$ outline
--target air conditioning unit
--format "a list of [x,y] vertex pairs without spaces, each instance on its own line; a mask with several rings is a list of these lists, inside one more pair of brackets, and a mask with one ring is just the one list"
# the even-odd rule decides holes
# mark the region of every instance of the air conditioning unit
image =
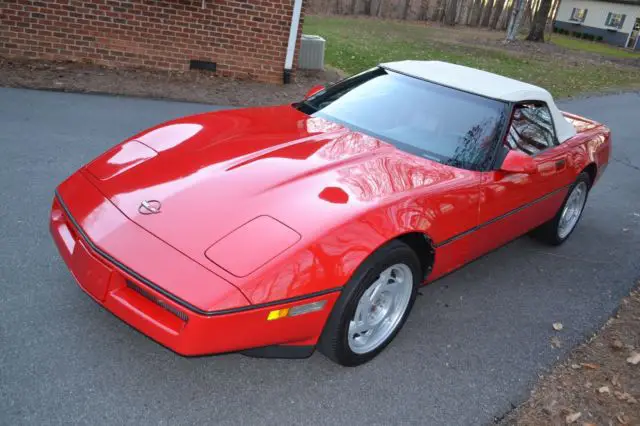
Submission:
[[300,69],[319,70],[324,70],[325,39],[316,35],[307,35],[303,34],[301,37],[301,45],[298,65]]

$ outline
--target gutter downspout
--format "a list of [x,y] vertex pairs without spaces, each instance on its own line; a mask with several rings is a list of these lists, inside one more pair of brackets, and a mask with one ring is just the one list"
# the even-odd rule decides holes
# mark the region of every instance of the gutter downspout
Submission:
[[294,4],[292,16],[289,36],[286,55],[283,78],[284,84],[289,84],[291,80],[292,69],[298,30],[303,0],[294,0]]

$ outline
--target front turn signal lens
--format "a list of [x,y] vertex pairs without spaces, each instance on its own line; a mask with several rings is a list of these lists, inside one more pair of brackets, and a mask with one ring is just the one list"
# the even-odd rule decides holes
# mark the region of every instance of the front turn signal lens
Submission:
[[274,310],[270,312],[269,313],[267,319],[269,321],[278,319],[286,317],[289,311],[288,307],[283,309]]
[[290,308],[286,308],[274,310],[269,312],[267,319],[268,321],[280,319],[288,316],[291,317],[322,310],[326,304],[326,300],[322,300],[302,305],[295,306]]

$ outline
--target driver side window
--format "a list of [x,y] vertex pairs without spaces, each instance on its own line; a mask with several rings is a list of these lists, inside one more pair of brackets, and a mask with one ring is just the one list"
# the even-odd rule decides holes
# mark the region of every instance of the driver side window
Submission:
[[553,123],[550,112],[546,104],[542,103],[526,103],[518,105],[514,108],[510,128],[505,142],[509,149],[515,149],[530,155],[534,155],[548,148],[556,145],[556,138]]

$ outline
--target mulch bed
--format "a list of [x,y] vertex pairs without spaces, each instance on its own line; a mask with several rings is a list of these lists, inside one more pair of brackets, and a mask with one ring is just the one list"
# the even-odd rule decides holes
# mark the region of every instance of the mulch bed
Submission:
[[342,74],[332,69],[317,72],[299,71],[293,83],[284,85],[235,80],[217,77],[212,72],[202,71],[168,72],[143,69],[112,69],[86,63],[72,62],[11,59],[0,57],[0,86],[53,90],[86,93],[101,93],[188,101],[220,105],[241,106],[273,105],[293,102],[302,98],[311,86],[341,80]]

